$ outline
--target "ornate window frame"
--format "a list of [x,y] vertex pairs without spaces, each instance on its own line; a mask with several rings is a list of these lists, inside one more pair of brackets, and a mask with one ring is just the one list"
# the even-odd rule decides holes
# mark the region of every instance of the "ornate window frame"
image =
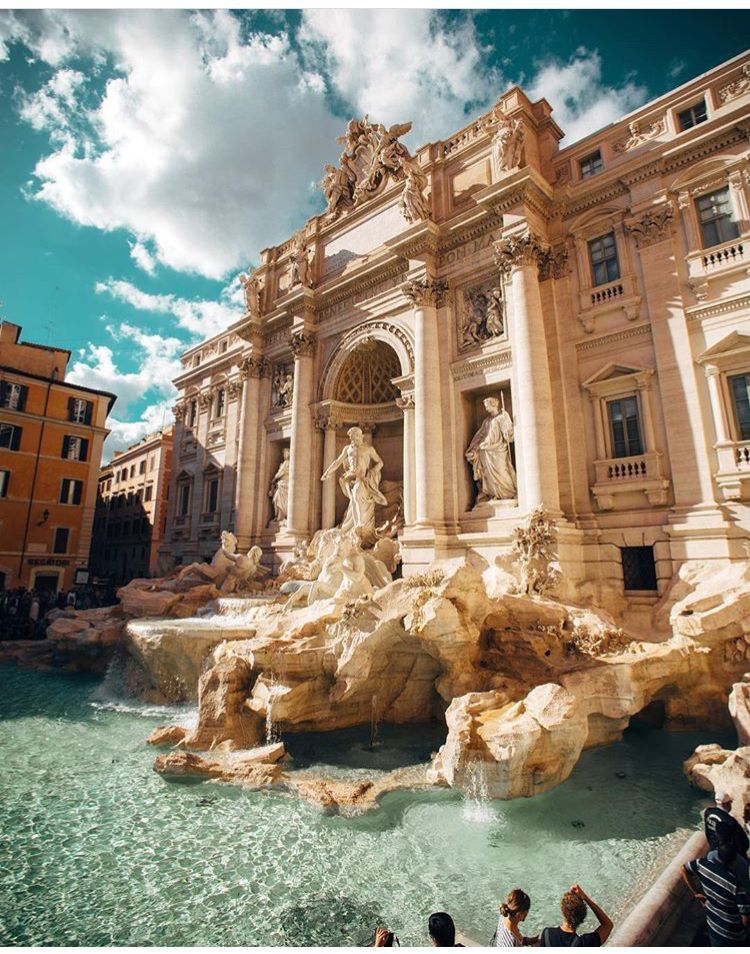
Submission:
[[718,468],[714,476],[725,500],[736,501],[750,498],[750,440],[742,440],[738,429],[729,379],[736,374],[750,374],[750,336],[737,331],[733,331],[701,354],[696,360],[703,368],[706,377],[716,441],[713,445],[717,456]]
[[[687,251],[686,260],[688,284],[698,301],[702,302],[710,297],[712,281],[717,278],[725,279],[734,274],[746,273],[750,265],[750,197],[747,192],[750,179],[750,163],[746,157],[720,157],[706,160],[692,167],[674,181],[669,190],[670,195],[675,196]],[[712,247],[704,247],[696,204],[698,198],[728,187],[729,198],[739,233],[738,237]]]
[[[587,335],[594,332],[597,319],[606,314],[621,312],[628,321],[635,321],[639,315],[641,298],[638,293],[634,254],[626,228],[625,219],[627,210],[616,207],[606,207],[585,213],[571,224],[569,231],[574,243],[579,287],[579,321]],[[603,285],[596,285],[589,255],[589,242],[608,234],[614,233],[620,277]]]
[[[663,455],[658,448],[655,435],[653,405],[653,369],[635,367],[609,363],[581,384],[588,393],[592,406],[596,446],[596,455],[593,462],[595,479],[590,488],[600,510],[617,509],[618,497],[625,493],[640,492],[644,494],[649,505],[656,506],[667,504],[669,484],[663,473]],[[608,412],[608,402],[628,397],[636,397],[644,452],[631,457],[614,457],[614,453]]]

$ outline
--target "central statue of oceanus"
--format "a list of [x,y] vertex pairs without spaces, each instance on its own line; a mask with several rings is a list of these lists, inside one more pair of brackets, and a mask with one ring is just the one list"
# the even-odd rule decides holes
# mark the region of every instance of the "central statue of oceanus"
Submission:
[[352,427],[347,432],[350,442],[341,453],[329,466],[321,477],[322,482],[331,478],[339,468],[343,467],[344,471],[339,481],[342,491],[350,501],[341,526],[342,531],[356,530],[362,542],[371,541],[375,536],[375,505],[384,505],[388,502],[379,488],[383,462],[374,447],[365,444],[362,430],[358,427]]

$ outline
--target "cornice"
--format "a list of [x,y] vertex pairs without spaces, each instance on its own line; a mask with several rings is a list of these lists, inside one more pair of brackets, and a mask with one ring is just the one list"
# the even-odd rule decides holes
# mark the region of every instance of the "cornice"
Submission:
[[750,310],[750,294],[733,297],[735,298],[724,299],[714,302],[708,304],[704,304],[686,309],[687,318],[689,322],[711,318],[731,313],[738,310],[745,309]]
[[510,347],[506,347],[502,350],[459,361],[451,365],[451,374],[454,380],[461,380],[490,371],[508,368],[512,366],[512,353]]
[[583,352],[591,350],[611,344],[618,343],[640,337],[646,336],[651,337],[651,329],[649,323],[645,323],[634,327],[624,329],[620,331],[584,340],[577,343],[575,347],[577,351]]

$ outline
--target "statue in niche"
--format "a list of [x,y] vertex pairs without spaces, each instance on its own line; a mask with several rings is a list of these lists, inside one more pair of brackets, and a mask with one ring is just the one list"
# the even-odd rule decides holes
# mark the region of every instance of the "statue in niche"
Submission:
[[341,467],[345,468],[339,483],[344,494],[350,502],[341,525],[341,531],[356,530],[362,543],[372,542],[375,537],[375,505],[385,505],[388,501],[379,489],[383,461],[373,446],[365,444],[362,429],[358,427],[352,427],[347,432],[350,442],[341,453],[329,466],[321,477],[322,482],[328,479]]
[[486,129],[493,133],[492,146],[492,159],[495,177],[499,178],[501,174],[520,168],[524,163],[525,137],[525,130],[523,122],[520,118],[513,120],[504,116],[502,112],[496,109],[486,123]]
[[262,282],[259,277],[252,273],[239,275],[239,281],[243,288],[245,300],[246,312],[251,315],[256,316],[260,314],[261,308],[261,297],[263,286]]
[[465,296],[464,316],[461,334],[461,347],[464,349],[502,335],[504,331],[504,322],[502,292],[500,287],[483,287],[468,292]]
[[406,173],[406,179],[400,202],[400,210],[405,220],[411,224],[428,218],[430,213],[428,201],[424,194],[427,183],[427,179],[415,160],[409,160],[404,166]]
[[294,381],[293,374],[288,366],[278,366],[275,371],[272,387],[272,405],[277,408],[286,408],[292,406]]
[[284,447],[282,451],[282,459],[278,468],[272,479],[268,495],[271,499],[273,508],[273,519],[280,525],[284,525],[286,521],[288,510],[289,481],[290,473],[289,457],[290,453],[289,448]]
[[512,420],[499,399],[495,397],[488,397],[483,402],[487,415],[464,453],[472,467],[474,480],[479,486],[477,504],[489,500],[509,500],[517,498],[517,485],[516,474],[511,461],[510,444],[515,436]]

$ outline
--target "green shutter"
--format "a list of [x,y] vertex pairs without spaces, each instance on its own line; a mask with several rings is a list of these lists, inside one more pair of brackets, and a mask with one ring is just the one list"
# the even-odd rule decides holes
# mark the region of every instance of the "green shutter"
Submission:
[[87,461],[88,457],[89,440],[84,438],[81,441],[81,452],[80,461]]

